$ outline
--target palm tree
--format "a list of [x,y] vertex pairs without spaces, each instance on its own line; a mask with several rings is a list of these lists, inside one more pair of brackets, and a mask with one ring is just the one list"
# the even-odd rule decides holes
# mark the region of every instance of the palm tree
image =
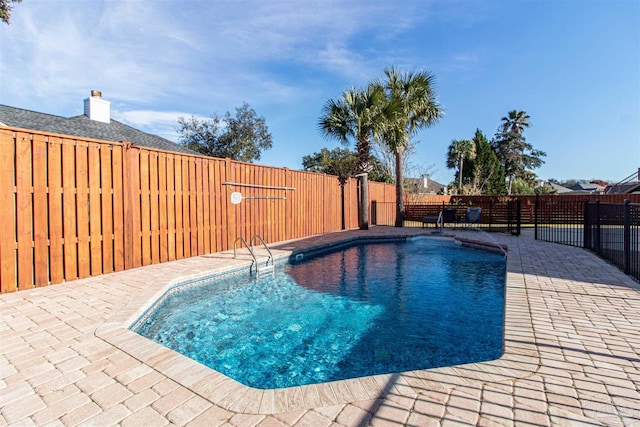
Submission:
[[476,155],[476,148],[473,140],[453,140],[448,149],[447,160],[447,167],[451,169],[457,166],[458,170],[459,183],[458,187],[461,195],[462,193],[462,189],[463,167],[465,158],[471,160],[475,159]]
[[530,123],[528,121],[531,117],[523,111],[511,110],[513,111],[508,112],[508,116],[501,118],[502,123],[501,127],[503,133],[512,133],[520,135],[523,133],[525,126],[526,128],[530,127]]
[[514,179],[525,175],[528,169],[539,167],[543,162],[542,157],[547,156],[544,152],[539,150],[535,150],[531,144],[527,143],[523,133],[525,128],[530,127],[529,116],[523,111],[512,110],[504,117],[492,145],[501,163],[508,181],[507,186],[507,194],[511,194]]
[[363,230],[368,229],[368,189],[367,174],[370,169],[370,157],[371,139],[381,132],[383,123],[381,116],[386,101],[384,91],[379,86],[371,85],[364,90],[358,90],[354,88],[345,91],[340,99],[327,101],[323,108],[321,117],[319,121],[319,129],[325,138],[335,138],[347,145],[352,138],[356,143],[356,150],[358,157],[357,169],[362,178],[361,195],[359,202],[359,228]]
[[405,211],[404,205],[403,168],[402,162],[404,151],[413,135],[420,129],[429,127],[436,123],[443,115],[443,110],[436,100],[434,91],[435,77],[426,71],[414,72],[401,72],[392,67],[383,71],[387,81],[372,83],[372,86],[380,86],[386,91],[387,103],[384,112],[386,118],[384,131],[381,137],[383,142],[395,153],[396,195],[396,227],[403,226]]

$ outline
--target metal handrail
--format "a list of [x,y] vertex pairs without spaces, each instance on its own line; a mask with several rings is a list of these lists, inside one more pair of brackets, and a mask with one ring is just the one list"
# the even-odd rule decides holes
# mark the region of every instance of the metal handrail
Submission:
[[234,245],[234,257],[235,259],[237,255],[236,251],[237,247],[236,245],[238,241],[241,241],[246,246],[250,253],[253,259],[254,264],[257,266],[258,264],[257,259],[252,249],[247,242],[243,237],[239,237],[235,240]]
[[274,261],[272,253],[262,237],[258,235],[254,235],[251,240],[251,246],[253,249],[255,238],[259,239],[262,244],[266,249],[269,254],[269,258],[265,265],[269,265],[268,264],[269,259],[271,260],[272,264],[273,265],[274,265]]
[[286,190],[293,191],[297,189],[293,187],[275,186],[266,185],[252,184],[244,183],[228,182],[228,181],[223,183],[223,185],[237,186],[255,188],[264,189],[281,190],[288,191]]

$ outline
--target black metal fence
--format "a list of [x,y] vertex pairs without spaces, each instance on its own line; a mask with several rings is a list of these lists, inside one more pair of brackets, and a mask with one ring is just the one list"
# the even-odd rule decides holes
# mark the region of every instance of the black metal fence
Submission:
[[592,251],[602,258],[614,264],[636,280],[640,281],[640,204],[631,203],[627,200],[623,203],[609,203],[592,202],[586,201],[552,201],[536,202],[535,215],[535,239],[585,248]]
[[[640,282],[640,203],[630,203],[629,199],[622,203],[603,203],[595,201],[549,197],[535,197],[534,214],[533,222],[535,239],[556,243],[586,248],[620,268],[627,274]],[[465,226],[465,215],[468,207],[482,207],[480,222],[472,226],[491,232],[505,232],[520,236],[523,214],[530,215],[530,208],[523,213],[523,207],[520,199],[499,201],[483,198],[466,203],[405,203],[405,215],[404,226],[434,226],[433,221],[424,224],[422,218],[435,216],[447,209],[455,209],[455,220],[444,225],[451,227]],[[395,203],[379,203],[371,203],[371,225],[395,225]]]
[[[521,226],[521,212],[519,200],[511,200],[503,202],[499,202],[488,199],[484,199],[468,204],[434,203],[405,203],[405,211],[404,226],[423,226],[423,218],[436,216],[445,209],[455,209],[455,220],[444,224],[450,227],[474,226],[489,232],[505,232],[520,236]],[[395,203],[391,209],[378,202],[376,210],[377,214],[372,213],[372,219],[376,219],[378,225],[394,225],[395,213]],[[469,224],[464,220],[469,207],[481,208],[481,217],[478,223]],[[431,221],[427,226],[435,226]]]
[[535,239],[556,243],[582,247],[584,240],[583,232],[584,226],[585,200],[572,200],[548,199],[542,200],[536,197],[534,209],[534,231]]
[[601,257],[615,264],[627,274],[640,281],[640,204],[633,204],[628,201],[623,204],[585,203],[584,247],[596,253]]

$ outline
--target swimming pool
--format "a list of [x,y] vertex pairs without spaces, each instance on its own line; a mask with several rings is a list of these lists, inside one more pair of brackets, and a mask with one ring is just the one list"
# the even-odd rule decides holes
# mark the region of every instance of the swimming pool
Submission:
[[464,248],[455,242],[441,239],[415,238],[404,242],[358,244],[338,251],[315,256],[305,256],[303,261],[280,269],[272,276],[251,279],[245,275],[177,288],[163,298],[133,329],[139,333],[214,369],[246,385],[258,388],[280,388],[376,374],[406,371],[490,360],[500,357],[502,350],[505,262],[502,256],[480,250]]

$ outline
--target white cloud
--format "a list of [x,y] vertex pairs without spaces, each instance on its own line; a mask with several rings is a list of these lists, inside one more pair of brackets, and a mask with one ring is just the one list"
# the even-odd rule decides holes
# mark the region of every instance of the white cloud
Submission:
[[318,89],[318,80],[337,78],[355,85],[365,82],[380,71],[380,62],[386,56],[377,54],[371,39],[370,56],[355,54],[354,39],[364,31],[373,31],[383,17],[386,30],[379,33],[382,39],[395,31],[405,31],[416,17],[392,1],[362,2],[324,1],[301,3],[290,1],[183,2],[179,4],[164,2],[136,0],[83,1],[77,0],[31,0],[16,10],[10,26],[0,26],[2,41],[0,68],[3,78],[3,103],[63,115],[75,115],[81,112],[81,101],[93,89],[101,90],[119,111],[155,109],[160,105],[201,114],[226,111],[244,101],[258,105],[263,102],[297,103],[307,94]]
[[[143,131],[163,137],[172,141],[178,141],[179,137],[176,129],[179,127],[178,120],[180,117],[189,118],[195,115],[190,113],[170,111],[135,110],[129,111],[113,111],[113,118],[135,128],[143,130]],[[206,120],[210,117],[198,116],[194,116],[200,120]]]
[[336,73],[340,73],[349,76],[355,77],[359,80],[371,78],[371,74],[367,74],[367,70],[363,70],[364,59],[354,52],[343,46],[332,45],[328,45],[311,58],[307,59],[311,62],[314,62]]
[[[179,117],[189,118],[193,116],[191,113],[179,112],[153,111],[154,110],[134,110],[121,112],[114,111],[114,117],[119,117],[119,120],[131,125],[138,126],[145,126],[162,125],[170,123],[177,125]],[[195,116],[199,119],[203,120],[209,118],[202,116]]]
[[[92,89],[99,89],[121,101],[153,100],[158,93],[175,81],[175,63],[182,58],[179,46],[182,42],[164,42],[167,38],[154,32],[158,25],[169,24],[161,19],[151,23],[143,19],[149,11],[144,2],[109,2],[108,7],[101,8],[98,2],[42,2],[35,0],[14,17],[12,25],[2,29],[3,35],[2,64],[3,84],[13,96],[23,96],[54,104],[78,99],[78,93],[87,94]],[[131,10],[135,6],[144,10]]]

